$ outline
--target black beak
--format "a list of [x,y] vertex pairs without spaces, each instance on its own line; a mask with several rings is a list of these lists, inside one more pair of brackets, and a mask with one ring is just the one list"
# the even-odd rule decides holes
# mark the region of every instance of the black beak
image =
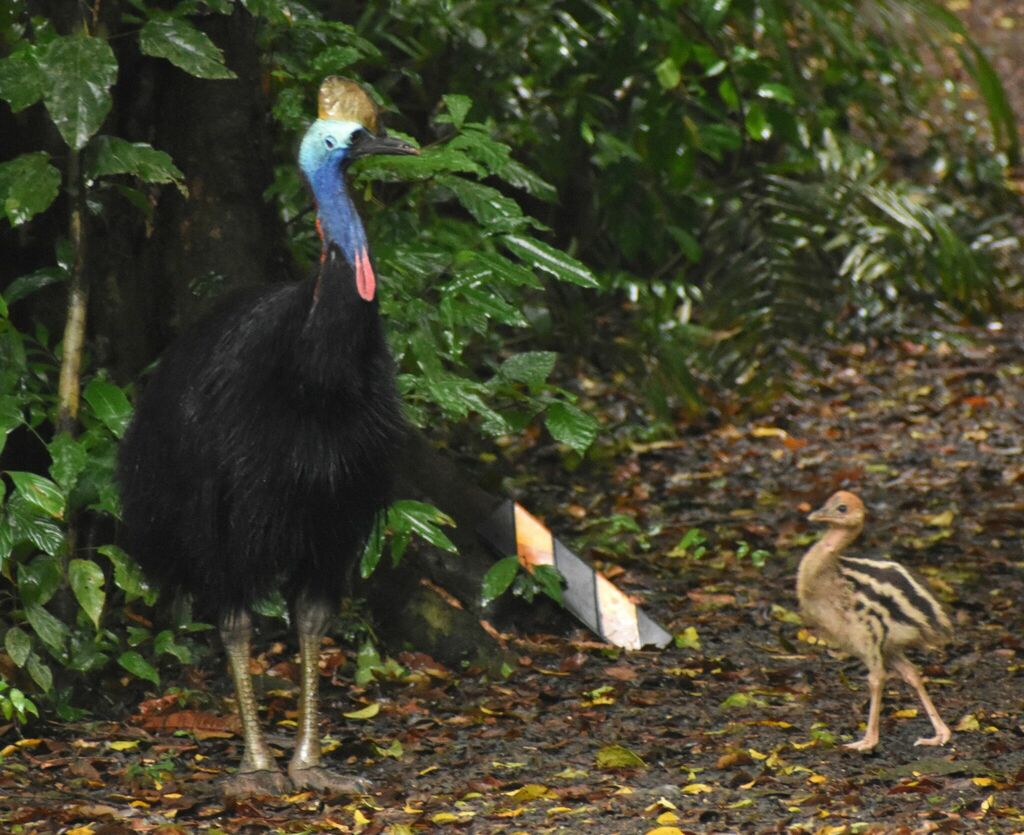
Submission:
[[419,149],[401,139],[385,135],[376,135],[366,132],[360,132],[350,146],[346,154],[346,159],[350,161],[363,157],[373,155],[419,155]]

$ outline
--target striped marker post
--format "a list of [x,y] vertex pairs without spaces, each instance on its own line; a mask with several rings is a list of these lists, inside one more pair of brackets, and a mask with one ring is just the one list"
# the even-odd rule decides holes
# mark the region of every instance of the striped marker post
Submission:
[[597,635],[612,644],[627,649],[640,649],[648,644],[664,648],[673,637],[630,600],[626,594],[557,539],[548,528],[516,502],[509,500],[504,502],[478,530],[482,538],[502,557],[516,553],[521,565],[531,572],[538,565],[552,566],[565,578],[566,586],[562,593],[565,607]]

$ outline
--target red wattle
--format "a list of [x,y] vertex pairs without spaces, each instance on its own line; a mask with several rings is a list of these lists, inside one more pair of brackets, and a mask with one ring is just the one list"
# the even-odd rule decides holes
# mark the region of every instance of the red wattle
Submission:
[[357,290],[361,298],[366,301],[373,301],[375,294],[375,275],[369,259],[367,250],[363,249],[357,254],[355,268],[356,276]]

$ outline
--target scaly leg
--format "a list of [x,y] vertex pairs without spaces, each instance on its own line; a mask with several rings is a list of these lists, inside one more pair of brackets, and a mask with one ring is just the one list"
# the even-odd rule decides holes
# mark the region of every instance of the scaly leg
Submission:
[[301,598],[292,607],[298,633],[300,660],[300,688],[297,735],[294,753],[288,768],[288,773],[296,788],[310,788],[334,794],[347,795],[366,793],[371,785],[364,779],[336,775],[321,765],[321,745],[318,725],[319,649],[331,612],[324,604]]
[[916,667],[904,656],[893,660],[893,667],[903,680],[915,690],[935,731],[935,737],[923,737],[916,740],[915,745],[922,745],[933,746],[944,745],[951,737],[951,731],[942,719],[926,691]]
[[858,751],[869,751],[877,745],[879,740],[879,728],[882,694],[885,677],[884,667],[878,666],[869,668],[868,680],[870,691],[870,700],[869,713],[866,731],[863,738],[843,746],[848,749]]
[[231,797],[254,795],[282,795],[289,789],[288,781],[276,764],[264,739],[259,724],[257,703],[249,670],[252,624],[248,611],[226,616],[221,620],[220,631],[227,654],[235,688],[243,734],[244,748],[243,756],[237,774],[225,781],[225,794]]

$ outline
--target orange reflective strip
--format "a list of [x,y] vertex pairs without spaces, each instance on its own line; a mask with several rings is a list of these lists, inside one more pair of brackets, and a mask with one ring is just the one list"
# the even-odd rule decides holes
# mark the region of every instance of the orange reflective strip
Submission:
[[636,605],[619,589],[600,573],[595,571],[597,605],[600,621],[598,633],[612,644],[628,649],[637,649],[641,648]]
[[544,525],[521,506],[517,502],[514,506],[514,519],[517,553],[520,563],[527,568],[538,565],[554,565],[553,535]]

